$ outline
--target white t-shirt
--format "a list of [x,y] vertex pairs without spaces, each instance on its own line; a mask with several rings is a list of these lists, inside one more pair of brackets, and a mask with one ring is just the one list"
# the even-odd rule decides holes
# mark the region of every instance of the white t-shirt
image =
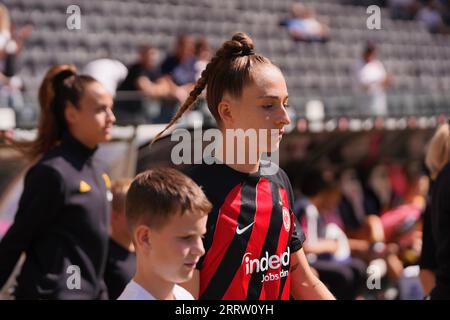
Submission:
[[[368,63],[360,62],[356,69],[355,89],[360,99],[358,103],[361,107],[368,108],[371,115],[385,116],[387,113],[387,100],[384,85],[387,75],[387,73],[382,63],[378,60],[374,60]],[[362,89],[363,85],[368,89],[365,93]]]
[[[305,210],[307,222],[307,240],[309,244],[314,244],[318,243],[321,239],[337,240],[338,244],[337,251],[333,254],[333,258],[337,261],[343,261],[347,260],[350,256],[350,249],[347,237],[340,227],[334,223],[326,223],[323,230],[325,234],[321,235],[322,237],[319,236],[320,231],[319,230],[319,217],[320,213],[315,205],[310,203],[306,206]],[[313,254],[306,254],[310,262],[315,262],[317,259],[317,255]]]
[[[117,300],[158,300],[145,289],[133,280],[131,280],[127,285],[124,290],[118,298]],[[176,300],[194,300],[193,296],[186,290],[180,286],[175,285],[173,291]]]
[[363,85],[367,87],[368,94],[374,94],[384,92],[384,88],[383,83],[387,75],[387,73],[382,63],[378,60],[374,60],[367,63],[360,63],[356,68],[356,79],[359,85]]

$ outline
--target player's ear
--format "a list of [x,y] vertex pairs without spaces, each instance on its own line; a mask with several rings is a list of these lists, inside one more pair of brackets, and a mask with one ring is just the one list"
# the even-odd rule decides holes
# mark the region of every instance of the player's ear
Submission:
[[136,241],[136,243],[139,248],[146,249],[150,249],[151,247],[151,231],[149,227],[144,225],[140,225],[136,227],[134,234]]
[[233,118],[232,107],[231,103],[228,99],[224,98],[219,104],[217,108],[217,111],[222,122],[226,127],[229,127],[233,122]]
[[72,103],[68,102],[65,109],[64,110],[64,116],[67,122],[67,123],[71,124],[77,122],[78,120],[78,110]]

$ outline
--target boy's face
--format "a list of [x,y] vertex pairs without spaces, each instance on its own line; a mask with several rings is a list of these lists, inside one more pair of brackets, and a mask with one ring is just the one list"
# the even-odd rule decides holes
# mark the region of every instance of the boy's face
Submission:
[[164,280],[176,283],[180,283],[188,280],[192,277],[196,264],[201,256],[205,253],[202,240],[202,236],[206,233],[206,229],[207,215],[200,217],[194,214],[186,213],[182,215],[178,214],[172,216],[167,224],[159,230],[151,230],[149,238],[150,244],[148,258],[155,269],[154,271]]

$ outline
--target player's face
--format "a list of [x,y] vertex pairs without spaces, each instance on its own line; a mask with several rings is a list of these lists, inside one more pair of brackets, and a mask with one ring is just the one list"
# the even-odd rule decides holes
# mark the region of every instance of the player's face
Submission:
[[160,230],[152,232],[150,242],[152,248],[158,248],[154,250],[151,249],[149,258],[161,278],[169,282],[179,283],[187,281],[192,277],[197,263],[199,259],[205,252],[202,241],[202,237],[206,232],[206,226],[207,216],[200,217],[194,214],[178,214],[171,217],[169,223]]
[[112,126],[115,121],[115,117],[112,111],[113,101],[112,96],[99,82],[93,82],[86,86],[83,96],[80,100],[79,107],[77,108],[72,107],[68,117],[71,130],[82,142],[91,147],[95,146],[99,143],[109,141],[111,137]]
[[[277,149],[284,133],[284,126],[290,124],[290,118],[286,109],[288,106],[288,93],[285,80],[280,70],[276,67],[272,65],[264,65],[254,71],[254,82],[243,89],[242,97],[234,98],[228,95],[224,95],[224,100],[228,101],[230,106],[230,117],[223,121],[224,127],[230,129],[244,129],[242,130],[255,129],[257,132],[257,136],[262,138],[262,142],[260,152],[273,151]],[[265,136],[263,132],[268,133]],[[263,138],[267,136],[267,140]]]

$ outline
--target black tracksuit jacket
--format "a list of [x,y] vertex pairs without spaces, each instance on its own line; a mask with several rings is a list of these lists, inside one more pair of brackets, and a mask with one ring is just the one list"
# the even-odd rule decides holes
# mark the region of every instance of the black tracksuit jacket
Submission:
[[450,299],[450,162],[440,172],[433,186],[433,191],[431,201],[431,228],[434,241],[436,263],[436,267],[435,271],[436,275],[436,286],[432,291],[430,295],[432,299]]
[[0,288],[5,284],[22,252],[26,252],[26,260],[17,281],[15,295],[17,299],[98,299],[107,297],[103,279],[108,247],[108,232],[110,208],[110,181],[104,166],[93,156],[95,150],[89,149],[66,132],[61,144],[48,153],[26,173],[24,188],[14,222],[0,243]]

